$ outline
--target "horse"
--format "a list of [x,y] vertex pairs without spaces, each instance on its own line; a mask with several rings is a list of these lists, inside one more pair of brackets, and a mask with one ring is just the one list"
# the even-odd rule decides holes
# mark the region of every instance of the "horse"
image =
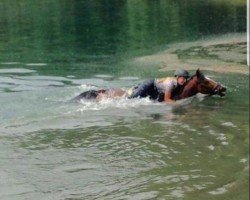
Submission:
[[226,88],[226,87],[205,76],[204,75],[198,68],[196,71],[196,74],[191,77],[186,83],[183,89],[178,96],[178,100],[180,99],[184,99],[195,95],[199,93],[200,93],[211,96],[214,95],[218,95],[221,97],[225,96]]
[[[207,77],[198,69],[197,69],[195,74],[188,79],[184,86],[175,96],[175,100],[179,100],[187,98],[195,95],[199,93],[200,93],[211,96],[214,95],[218,95],[221,97],[225,96],[226,88],[226,87]],[[72,99],[74,101],[80,101],[84,99],[93,100],[99,100],[107,98],[115,99],[116,98],[129,98],[130,96],[129,92],[125,90],[117,88],[113,88],[115,89],[109,89],[91,90],[84,92]]]

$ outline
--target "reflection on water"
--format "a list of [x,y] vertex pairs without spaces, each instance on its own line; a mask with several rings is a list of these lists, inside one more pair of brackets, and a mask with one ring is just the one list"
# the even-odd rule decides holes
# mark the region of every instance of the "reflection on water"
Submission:
[[117,1],[113,0],[107,1],[57,1],[31,2],[26,0],[19,3],[11,3],[4,1],[0,3],[0,22],[1,26],[0,35],[0,61],[6,63],[23,63],[31,68],[34,67],[41,73],[59,75],[59,74],[68,75],[68,72],[78,76],[85,77],[92,75],[96,72],[105,74],[108,71],[114,73],[120,73],[125,66],[117,65],[118,62],[132,56],[141,55],[156,51],[163,47],[173,42],[194,40],[208,35],[241,32],[246,32],[246,10],[245,2],[232,3],[225,3],[214,1],[186,1],[166,0],[148,1],[140,0],[135,2],[124,0]]

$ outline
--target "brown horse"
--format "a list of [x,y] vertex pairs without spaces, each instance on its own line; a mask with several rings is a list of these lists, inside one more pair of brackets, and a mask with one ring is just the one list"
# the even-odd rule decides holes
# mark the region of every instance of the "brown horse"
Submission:
[[205,77],[202,72],[198,69],[196,72],[196,74],[194,75],[188,80],[180,94],[178,95],[178,99],[182,99],[190,97],[195,95],[198,93],[200,93],[208,95],[214,95],[225,96],[226,88],[222,85],[209,78]]
[[[208,95],[214,95],[225,96],[225,94],[226,88],[220,84],[211,79],[204,76],[199,69],[197,69],[196,74],[191,77],[186,83],[183,88],[175,97],[176,100],[178,100],[190,97],[195,95],[198,93],[200,93]],[[99,100],[107,98],[120,98],[124,97],[125,98],[130,96],[128,91],[127,91],[117,88],[118,89],[98,90],[92,90],[84,92],[79,95],[72,100],[79,101],[83,99],[92,99]]]

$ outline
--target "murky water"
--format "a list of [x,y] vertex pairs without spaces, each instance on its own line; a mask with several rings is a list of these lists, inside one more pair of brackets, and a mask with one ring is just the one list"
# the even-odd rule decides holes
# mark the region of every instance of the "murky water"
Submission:
[[[170,106],[158,103],[153,103],[146,99],[142,100],[134,99],[106,100],[98,103],[92,102],[83,102],[79,104],[66,102],[71,98],[82,91],[104,85],[121,86],[125,88],[138,81],[135,77],[125,77],[115,78],[111,81],[102,78],[78,79],[63,77],[41,76],[24,69],[19,69],[18,75],[1,74],[1,124],[0,128],[1,136],[1,194],[4,199],[79,199],[149,199],[153,198],[166,199],[186,198],[191,200],[198,195],[205,199],[214,198],[218,196],[223,198],[235,193],[244,197],[247,188],[248,160],[248,116],[249,112],[247,76],[221,75],[209,75],[218,80],[224,81],[229,90],[227,97],[223,98],[193,98],[180,102],[179,106]],[[86,85],[94,82],[97,86]],[[30,74],[24,76],[21,72]],[[65,82],[72,83],[65,86]]]
[[[228,92],[225,98],[214,97],[204,98],[200,96],[181,101],[175,106],[152,102],[147,99],[122,99],[93,102],[70,103],[69,100],[87,89],[118,87],[128,88],[148,77],[171,75],[173,72],[160,73],[155,69],[146,69],[142,71],[125,65],[125,61],[135,56],[151,53],[165,45],[182,40],[194,40],[205,35],[216,34],[215,28],[201,25],[201,21],[210,22],[217,14],[211,11],[206,19],[194,18],[193,10],[211,8],[222,11],[225,19],[220,33],[244,31],[241,11],[245,5],[235,5],[234,9],[224,2],[205,4],[194,1],[188,5],[172,1],[154,1],[155,3],[144,1],[123,1],[108,3],[99,3],[95,1],[78,3],[74,0],[71,5],[65,1],[54,3],[37,3],[22,1],[22,3],[1,3],[0,21],[3,26],[0,37],[0,193],[1,199],[219,199],[248,199],[249,151],[249,76],[240,74],[223,74],[205,71],[205,74],[227,86]],[[182,16],[179,22],[173,21],[178,19],[177,11],[185,12],[186,20]],[[181,24],[191,27],[183,36],[179,34],[183,29]],[[170,24],[163,26],[169,17],[173,17]],[[156,13],[162,15],[161,20],[154,18]],[[230,19],[235,19],[234,26],[229,26]],[[102,26],[102,19],[109,22]],[[13,13],[23,17],[18,18]],[[96,13],[90,12],[97,9]]]

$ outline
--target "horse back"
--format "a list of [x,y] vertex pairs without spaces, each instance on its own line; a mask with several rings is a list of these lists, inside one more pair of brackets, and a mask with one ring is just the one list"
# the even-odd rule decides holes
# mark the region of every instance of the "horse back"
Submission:
[[97,98],[98,94],[103,93],[107,90],[88,90],[90,91],[86,91],[73,98],[72,101],[76,101],[87,100],[95,100]]

